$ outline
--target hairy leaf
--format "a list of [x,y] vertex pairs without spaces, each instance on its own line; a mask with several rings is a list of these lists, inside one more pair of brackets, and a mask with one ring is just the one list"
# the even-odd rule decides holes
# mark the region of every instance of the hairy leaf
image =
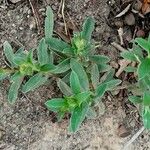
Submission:
[[77,74],[82,88],[86,91],[90,90],[89,89],[89,84],[88,77],[82,65],[74,59],[71,59],[71,69]]
[[147,109],[144,110],[143,115],[143,120],[144,126],[146,129],[150,129],[150,112],[149,107],[147,111]]
[[94,29],[95,21],[92,17],[88,17],[85,21],[82,28],[82,38],[85,39],[89,42],[90,42],[92,33]]
[[67,96],[71,96],[72,95],[72,91],[70,87],[63,81],[60,79],[57,81],[57,84],[62,93]]
[[41,65],[47,64],[49,60],[48,53],[48,47],[46,43],[44,38],[43,37],[40,41],[39,45],[37,49],[38,60]]
[[48,109],[55,112],[58,112],[62,109],[64,109],[62,108],[67,106],[66,100],[62,98],[53,98],[55,99],[51,99],[47,101],[46,102],[45,104]]
[[93,87],[96,89],[96,88],[99,83],[99,70],[97,64],[93,64],[91,68],[91,79]]
[[10,72],[4,69],[0,68],[0,81],[5,79],[6,77],[10,75]]
[[69,49],[70,48],[71,49],[70,45],[59,39],[55,38],[51,38],[47,40],[47,42],[51,49],[55,51],[63,53],[63,52],[65,49]]
[[55,67],[57,68],[53,70],[52,73],[57,74],[63,73],[69,70],[70,68],[70,59],[66,59],[60,63]]
[[54,17],[53,12],[50,6],[48,6],[46,12],[45,25],[45,38],[48,39],[52,37],[53,31],[54,21]]
[[126,72],[136,72],[137,70],[137,68],[136,67],[128,66],[124,69]]
[[11,65],[11,67],[15,67],[16,66],[14,62],[14,55],[13,50],[11,46],[8,42],[9,41],[5,41],[3,45],[4,47],[4,53],[7,59]]
[[81,124],[84,120],[87,112],[88,110],[88,104],[87,103],[83,103],[80,107],[77,107],[73,110],[70,121],[70,125],[69,130],[70,128],[71,132],[76,132]]
[[137,38],[136,37],[135,42],[137,42],[139,46],[140,46],[149,53],[150,53],[150,43],[144,39],[142,38]]
[[137,61],[137,59],[134,54],[133,52],[129,51],[125,51],[121,53],[121,56],[125,59],[132,61]]
[[138,71],[138,75],[139,79],[142,79],[143,78],[150,73],[150,58],[147,58],[145,59],[140,63],[137,71]]
[[99,55],[92,55],[94,56],[89,56],[90,61],[91,61],[97,64],[104,64],[109,62],[110,60],[107,56]]
[[122,82],[122,81],[118,79],[114,79],[104,83],[108,84],[107,85],[107,89],[106,87],[107,90],[112,90],[113,89]]
[[33,76],[23,85],[22,90],[25,94],[26,93],[37,88],[43,84],[47,81],[47,77],[45,77],[41,74],[39,73],[37,74],[36,74]]
[[43,64],[40,68],[40,71],[45,72],[49,72],[55,69],[57,67],[52,64],[45,64],[44,66]]
[[102,97],[104,94],[106,90],[107,86],[107,84],[101,84],[97,86],[96,91],[96,97]]
[[8,96],[8,100],[10,104],[13,104],[16,100],[18,96],[18,91],[21,85],[23,77],[20,75],[21,76],[16,76],[16,78],[14,78],[12,83],[9,89]]
[[77,94],[81,92],[81,87],[79,79],[77,74],[73,71],[72,70],[70,77],[70,85],[72,90],[74,94]]
[[129,96],[129,101],[130,101],[134,104],[138,104],[143,102],[142,98],[138,96]]
[[150,106],[150,92],[146,92],[148,91],[144,92],[143,98],[143,102],[144,106]]

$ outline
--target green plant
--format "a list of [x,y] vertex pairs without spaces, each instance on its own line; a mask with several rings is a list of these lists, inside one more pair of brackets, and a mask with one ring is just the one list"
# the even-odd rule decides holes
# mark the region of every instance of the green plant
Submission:
[[58,80],[58,85],[63,94],[63,98],[56,98],[48,100],[45,104],[47,108],[54,112],[58,113],[58,119],[59,121],[63,118],[66,113],[70,113],[71,115],[69,129],[73,132],[77,131],[79,127],[85,118],[86,117],[90,117],[91,119],[91,115],[96,114],[96,113],[93,108],[98,103],[102,100],[101,99],[106,91],[110,91],[120,83],[122,81],[113,79],[113,76],[114,70],[111,70],[105,74],[105,75],[101,81],[99,81],[100,77],[100,76],[97,64],[93,64],[93,65],[90,72],[90,76],[88,77],[86,72],[82,65],[76,59],[72,58],[70,63],[71,67],[70,81],[69,85],[64,82],[63,80],[59,79]]
[[[48,76],[51,70],[55,70],[56,67],[53,64],[49,63],[49,58],[47,50],[47,46],[44,39],[42,39],[39,44],[38,48],[37,49],[37,54],[38,60],[34,59],[33,56],[33,51],[35,50],[26,51],[25,52],[23,48],[21,48],[14,53],[12,48],[10,44],[6,41],[3,46],[4,47],[4,51],[5,57],[6,57],[9,64],[8,67],[4,68],[0,68],[0,80],[2,80],[8,77],[11,83],[8,94],[8,99],[10,103],[14,103],[16,100],[18,95],[18,91],[21,86],[22,93],[23,92],[25,93],[30,91],[33,90],[46,82],[49,76]],[[29,78],[27,82],[26,83],[22,85],[23,81],[25,77],[28,77]]]
[[115,71],[110,67],[108,63],[110,59],[108,57],[101,55],[97,55],[95,49],[96,47],[93,40],[91,40],[91,35],[94,29],[94,20],[92,17],[88,17],[85,21],[83,25],[81,33],[74,33],[73,37],[70,43],[67,43],[59,39],[53,37],[53,28],[54,24],[53,15],[52,9],[48,6],[47,8],[45,22],[45,37],[40,40],[39,44],[36,49],[36,56],[34,59],[33,54],[34,50],[25,51],[21,48],[15,52],[13,50],[10,44],[6,41],[4,44],[4,53],[6,57],[9,64],[6,68],[0,68],[0,79],[2,80],[8,77],[11,83],[8,94],[8,99],[10,103],[14,103],[17,98],[19,89],[25,93],[33,90],[43,84],[47,81],[49,77],[53,77],[57,80],[57,84],[59,88],[63,94],[63,98],[56,98],[49,100],[45,103],[48,109],[58,113],[58,120],[62,119],[66,113],[71,113],[70,126],[70,131],[77,131],[77,130],[85,118],[85,117],[90,118],[96,114],[94,107],[100,102],[102,97],[106,91],[110,91],[116,87],[121,81],[117,79],[113,79]]
[[[133,41],[133,49],[121,53],[121,55],[122,57],[138,64],[137,67],[129,66],[125,69],[128,72],[135,72],[137,76],[137,81],[136,86],[140,92],[138,92],[138,95],[130,96],[129,95],[129,100],[135,104],[141,105],[140,106],[140,112],[142,116],[145,128],[150,129],[150,36],[147,38],[149,39],[137,38]],[[131,90],[132,92],[132,89]]]

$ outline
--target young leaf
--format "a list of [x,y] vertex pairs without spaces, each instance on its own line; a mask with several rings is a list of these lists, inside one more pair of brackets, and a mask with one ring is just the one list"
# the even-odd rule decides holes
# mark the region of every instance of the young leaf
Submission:
[[90,90],[89,89],[89,84],[88,77],[82,65],[74,59],[72,57],[71,62],[71,68],[78,76],[80,83],[81,87],[86,91]]
[[63,73],[69,70],[70,68],[70,59],[66,59],[60,63],[56,66],[56,69],[52,70],[52,73],[57,74]]
[[104,94],[106,90],[107,86],[107,84],[99,84],[101,85],[97,86],[96,91],[96,97],[102,97]]
[[150,112],[149,107],[147,111],[146,108],[143,113],[143,117],[142,115],[143,119],[144,126],[146,129],[150,129]]
[[57,81],[57,84],[62,93],[67,96],[71,96],[72,94],[71,88],[64,82],[60,79]]
[[149,53],[150,53],[150,43],[144,39],[142,38],[137,38],[136,37],[135,42],[137,42],[139,46],[140,46]]
[[48,39],[52,37],[53,32],[54,20],[53,21],[54,17],[53,12],[50,6],[48,6],[46,12],[45,25],[45,38]]
[[59,113],[58,111],[57,118],[57,122],[60,122],[63,118],[65,114],[65,112],[61,111]]
[[69,130],[70,128],[71,132],[76,132],[81,124],[84,120],[87,112],[88,111],[88,107],[89,107],[87,103],[83,103],[80,107],[77,107],[73,110],[70,121],[70,125]]
[[27,62],[32,64],[34,61],[33,57],[33,53],[34,49],[33,49],[29,50],[29,51],[27,55]]
[[6,77],[10,75],[9,71],[8,71],[4,69],[0,68],[0,81],[5,79]]
[[10,81],[13,82],[18,81],[16,80],[22,76],[19,71],[15,73],[11,76]]
[[134,54],[133,52],[129,51],[125,51],[121,53],[121,57],[123,57],[125,59],[132,61],[137,61],[137,59]]
[[11,65],[11,67],[15,67],[14,60],[13,62],[14,56],[13,50],[11,46],[8,42],[9,41],[5,41],[3,45],[4,47],[4,53],[7,59]]
[[38,60],[41,65],[47,64],[49,60],[47,59],[49,59],[48,54],[48,47],[46,43],[44,38],[43,37],[40,41],[39,45],[37,49]]
[[67,106],[66,100],[62,98],[56,98],[46,101],[46,103],[45,104],[48,109],[52,111],[57,112],[61,110],[62,108]]
[[89,56],[90,61],[91,61],[97,64],[104,64],[109,62],[110,60],[107,56],[99,55],[92,55],[94,56]]
[[89,98],[90,100],[91,93],[88,91],[84,92],[83,92],[75,95],[76,100],[77,99],[79,106],[84,102],[88,102]]
[[55,69],[57,67],[52,64],[45,64],[44,66],[43,64],[40,68],[40,71],[45,72],[49,72]]
[[33,76],[23,85],[22,90],[25,94],[26,93],[37,88],[43,84],[47,81],[47,77],[45,77],[41,74],[39,73],[37,74],[36,74]]
[[98,66],[100,74],[101,73],[106,72],[110,70],[112,67],[110,65],[104,64],[99,64]]
[[146,106],[150,106],[150,92],[144,92],[143,101],[143,105]]
[[94,29],[95,21],[92,17],[88,17],[85,21],[83,25],[82,32],[82,38],[88,41],[89,42],[90,42],[92,33]]
[[99,83],[99,70],[97,64],[93,64],[91,68],[91,78],[92,84],[94,88],[95,90],[96,88]]
[[145,59],[140,63],[137,71],[138,71],[138,74],[139,80],[143,78],[150,73],[150,58],[147,58]]
[[138,96],[129,96],[129,101],[133,103],[134,104],[139,104],[143,102],[142,98]]
[[113,89],[122,82],[122,81],[118,79],[114,79],[104,83],[108,84],[107,85],[107,89],[106,87],[107,90],[112,90]]
[[63,53],[63,52],[65,49],[69,49],[70,48],[71,49],[70,45],[59,39],[55,38],[51,38],[47,40],[47,44],[49,45],[52,50]]
[[17,76],[16,79],[15,77],[9,89],[8,96],[8,100],[10,104],[13,104],[16,100],[18,96],[18,91],[22,82],[23,77],[20,75],[21,76]]
[[72,70],[70,77],[70,85],[72,90],[74,94],[77,94],[81,92],[81,87],[79,79],[77,74],[73,71]]

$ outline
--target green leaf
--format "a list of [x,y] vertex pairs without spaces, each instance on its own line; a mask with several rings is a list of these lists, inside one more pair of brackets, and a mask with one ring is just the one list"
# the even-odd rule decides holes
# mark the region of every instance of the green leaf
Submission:
[[150,44],[150,34],[149,32],[148,41]]
[[19,76],[18,76],[15,78],[14,78],[12,83],[9,89],[8,96],[8,100],[10,104],[13,104],[16,100],[18,96],[18,91],[21,85],[23,78],[21,75]]
[[77,75],[79,79],[81,87],[86,91],[90,90],[89,89],[89,84],[88,77],[82,65],[74,59],[72,57],[71,62],[71,68]]
[[10,79],[11,83],[12,82],[18,81],[16,80],[22,76],[23,77],[18,70],[17,72],[12,75]]
[[75,99],[77,99],[79,106],[84,102],[88,102],[90,98],[91,94],[89,91],[85,91],[87,92],[83,92],[75,95]]
[[88,110],[88,104],[87,103],[83,103],[80,107],[77,107],[73,110],[70,121],[70,125],[69,130],[70,128],[71,132],[76,132],[81,124],[84,120],[87,112]]
[[85,21],[82,28],[82,38],[88,40],[86,41],[90,42],[92,33],[94,29],[95,22],[94,18],[90,17],[88,17]]
[[55,69],[56,67],[52,64],[44,64],[46,65],[42,65],[40,68],[40,71],[45,72],[49,72]]
[[59,113],[58,111],[57,118],[57,122],[60,122],[63,118],[65,114],[65,112],[60,111]]
[[45,23],[45,38],[48,39],[52,37],[54,24],[54,17],[53,12],[50,6],[47,6],[46,14]]
[[79,79],[77,74],[73,71],[72,70],[70,77],[70,85],[72,90],[74,94],[77,94],[81,92],[81,87]]
[[61,110],[62,109],[67,106],[66,100],[62,98],[56,98],[46,101],[46,103],[45,104],[48,109],[52,111],[57,112]]
[[144,109],[143,116],[142,115],[143,119],[144,126],[146,129],[150,129],[150,112],[149,107],[148,109]]
[[55,67],[57,68],[53,70],[52,73],[57,74],[63,73],[69,70],[70,68],[70,59],[66,59],[60,63]]
[[22,90],[25,94],[26,93],[37,88],[42,85],[47,81],[47,77],[45,77],[41,74],[39,73],[37,74],[36,74],[33,76],[23,85]]
[[3,45],[4,47],[4,53],[7,59],[11,65],[11,67],[15,67],[14,60],[13,62],[14,56],[13,50],[11,46],[8,42],[9,41],[5,41]]
[[71,49],[70,45],[59,39],[55,38],[51,38],[47,40],[47,44],[49,45],[52,50],[63,53],[63,52],[65,49],[69,49],[70,48]]
[[104,64],[109,62],[110,60],[107,56],[99,55],[92,55],[94,56],[89,56],[90,61],[91,61],[97,64]]
[[149,53],[150,53],[150,43],[144,39],[142,38],[137,38],[136,37],[135,42],[137,42],[139,46],[140,46]]
[[103,97],[104,94],[106,90],[107,86],[107,84],[101,84],[97,86],[96,91],[96,97]]
[[122,81],[118,79],[114,79],[107,82],[103,82],[106,84],[107,84],[107,86],[106,90],[112,90],[113,89],[122,82]]
[[139,65],[138,68],[137,72],[138,70],[138,74],[139,80],[143,78],[150,73],[150,58],[148,58],[144,59]]
[[126,72],[136,72],[137,70],[137,68],[136,67],[128,66],[124,69]]
[[5,79],[6,77],[10,75],[10,72],[5,69],[0,68],[0,81]]
[[14,64],[20,66],[22,64],[27,62],[27,55],[15,55],[13,59]]
[[100,79],[100,83],[107,82],[113,79],[113,78],[115,71],[114,69],[110,69],[110,70],[104,73],[104,74]]
[[150,106],[150,92],[144,92],[143,98],[143,102],[144,106]]
[[132,61],[137,61],[137,59],[134,54],[133,52],[129,51],[125,51],[121,53],[121,57],[123,57],[125,59]]
[[138,96],[129,96],[129,101],[133,103],[134,104],[139,104],[143,102],[142,98]]
[[96,88],[99,83],[99,70],[97,64],[92,64],[91,71],[91,78],[92,84],[94,88],[95,90]]
[[67,96],[71,96],[72,94],[71,88],[64,82],[60,79],[57,81],[57,84],[62,93]]
[[38,60],[41,65],[47,64],[49,60],[48,53],[48,47],[46,43],[44,38],[43,37],[40,41],[39,45],[37,49]]
[[112,67],[110,65],[104,64],[99,64],[98,66],[100,74],[101,73],[106,72],[110,70]]

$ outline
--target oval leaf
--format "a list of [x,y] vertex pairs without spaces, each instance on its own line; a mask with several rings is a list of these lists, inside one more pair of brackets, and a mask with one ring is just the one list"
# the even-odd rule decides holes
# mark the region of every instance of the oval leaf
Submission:
[[80,83],[81,87],[86,91],[90,90],[89,89],[89,84],[88,77],[82,65],[74,59],[71,59],[71,68],[78,76]]
[[94,88],[95,90],[96,88],[99,83],[99,70],[97,64],[93,64],[91,70],[91,78],[92,84]]
[[24,86],[23,84],[22,90],[25,94],[26,93],[37,88],[43,84],[47,81],[47,77],[44,77],[44,76],[40,74],[36,74],[28,80],[25,84]]
[[79,79],[77,74],[73,71],[72,70],[70,77],[70,85],[72,90],[74,94],[77,94],[81,92],[81,87]]

